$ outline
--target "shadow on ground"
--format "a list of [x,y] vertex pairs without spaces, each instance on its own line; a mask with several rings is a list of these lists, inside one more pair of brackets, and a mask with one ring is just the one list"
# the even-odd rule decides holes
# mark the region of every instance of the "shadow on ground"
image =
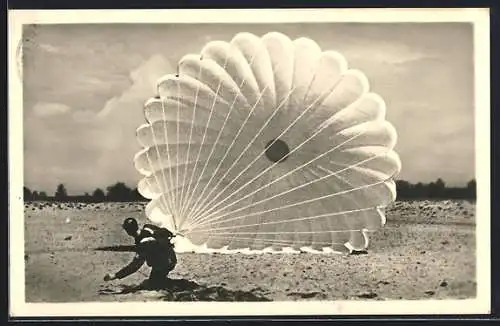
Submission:
[[265,297],[254,293],[245,291],[236,291],[228,289],[222,286],[218,286],[208,287],[186,279],[169,279],[163,284],[150,285],[147,281],[136,285],[120,285],[118,289],[114,289],[110,286],[99,289],[99,295],[123,295],[148,291],[155,291],[160,292],[159,300],[168,301],[223,301],[227,302],[232,301],[273,301]]

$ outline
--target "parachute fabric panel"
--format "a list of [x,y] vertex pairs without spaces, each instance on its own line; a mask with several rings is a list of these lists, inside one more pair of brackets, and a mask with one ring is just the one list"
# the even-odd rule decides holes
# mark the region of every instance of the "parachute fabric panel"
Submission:
[[383,207],[396,199],[394,177],[400,172],[401,162],[394,148],[397,138],[396,130],[385,118],[386,108],[383,99],[370,91],[368,80],[362,72],[349,68],[344,57],[336,51],[323,51],[313,40],[306,38],[292,40],[282,34],[273,32],[260,37],[247,33],[239,33],[229,42],[217,41],[208,43],[198,55],[187,55],[179,61],[179,75],[167,75],[158,81],[158,96],[147,101],[144,110],[146,122],[137,129],[137,138],[143,148],[134,158],[135,167],[144,176],[138,185],[139,192],[150,200],[145,213],[151,220],[187,237],[193,244],[215,249],[220,248],[237,249],[330,248],[336,251],[361,250],[368,246],[368,231],[382,227],[385,222]]

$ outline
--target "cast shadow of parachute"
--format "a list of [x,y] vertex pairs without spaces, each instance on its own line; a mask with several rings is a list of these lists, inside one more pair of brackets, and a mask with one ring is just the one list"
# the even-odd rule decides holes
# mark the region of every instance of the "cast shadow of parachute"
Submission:
[[156,291],[160,293],[157,300],[168,301],[226,301],[224,302],[236,301],[240,302],[245,301],[273,301],[267,298],[248,291],[234,291],[221,286],[210,286],[201,285],[193,281],[182,279],[169,279],[164,284],[156,285],[151,285],[146,281],[136,285],[120,285],[121,289],[117,291],[107,288],[101,289],[99,292],[100,295],[123,295],[151,291]]

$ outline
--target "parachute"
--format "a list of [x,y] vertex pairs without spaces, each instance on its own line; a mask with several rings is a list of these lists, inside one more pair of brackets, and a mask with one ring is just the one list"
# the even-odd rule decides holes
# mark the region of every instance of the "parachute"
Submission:
[[138,183],[138,191],[150,201],[146,207],[146,214],[149,219],[188,239],[193,245],[214,248],[259,250],[266,249],[281,251],[288,247],[297,250],[306,247],[315,250],[329,249],[342,252],[367,249],[369,241],[368,233],[385,225],[384,207],[396,200],[395,178],[401,168],[400,156],[394,151],[397,135],[395,128],[385,119],[386,109],[383,99],[369,90],[368,80],[362,72],[348,67],[345,58],[336,51],[323,51],[315,41],[304,37],[293,40],[281,33],[271,32],[261,37],[248,33],[237,33],[230,42],[214,41],[205,44],[200,54],[183,56],[178,65],[178,73],[162,77],[157,84],[158,95],[145,102],[144,111],[146,122],[137,129],[137,138],[142,148],[134,157],[135,168],[144,176]]

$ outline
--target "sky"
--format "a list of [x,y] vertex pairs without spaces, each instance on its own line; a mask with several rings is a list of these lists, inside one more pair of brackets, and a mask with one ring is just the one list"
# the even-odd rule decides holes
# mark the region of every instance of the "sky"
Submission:
[[103,188],[118,181],[123,181],[134,188],[141,177],[133,165],[133,156],[140,148],[135,137],[135,129],[144,122],[143,103],[156,94],[156,80],[166,74],[175,73],[178,60],[187,53],[199,53],[204,44],[212,40],[230,40],[236,33],[244,31],[262,35],[270,31],[280,31],[293,39],[304,36],[314,39],[322,49],[333,49],[343,54],[351,67],[363,71],[370,82],[371,90],[382,96],[387,106],[387,118],[398,131],[398,141],[395,149],[401,157],[402,170],[398,178],[414,182],[429,182],[441,178],[449,185],[464,185],[475,176],[474,157],[474,89],[473,40],[472,25],[464,23],[412,24],[311,23],[307,24],[231,24],[53,25],[25,26],[23,36],[24,182],[31,189],[53,193],[59,183],[64,183],[70,194],[90,193],[97,187]]

